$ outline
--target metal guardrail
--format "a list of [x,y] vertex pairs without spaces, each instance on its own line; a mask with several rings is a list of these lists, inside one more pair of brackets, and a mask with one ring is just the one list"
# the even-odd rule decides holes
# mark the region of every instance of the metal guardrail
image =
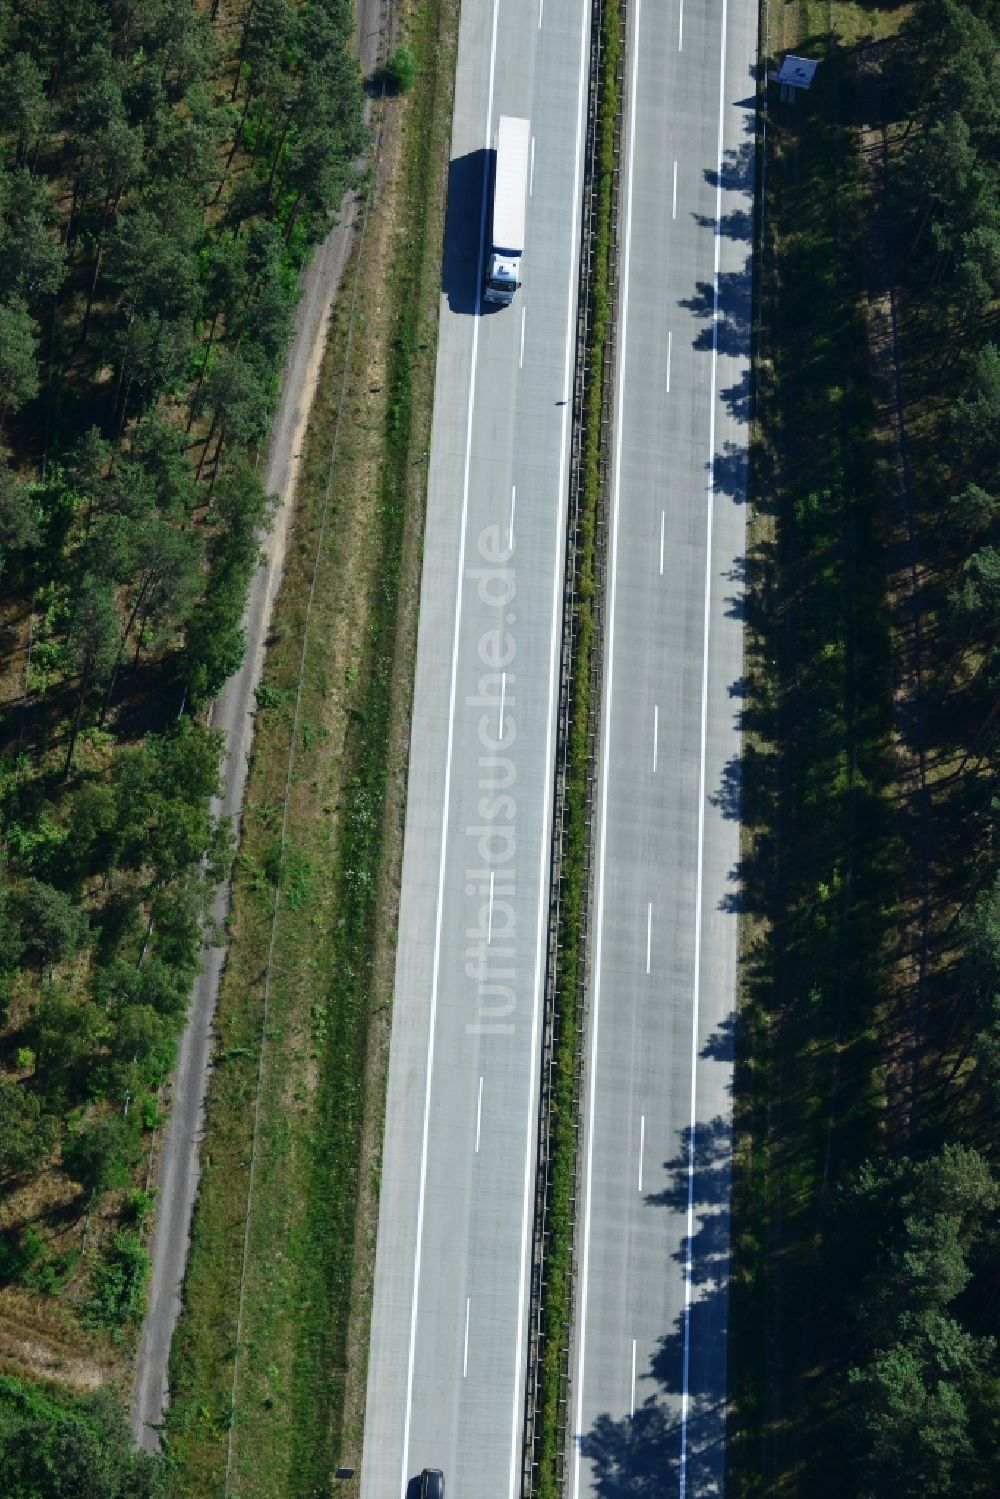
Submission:
[[[597,125],[602,82],[602,25],[604,0],[593,0],[573,400],[557,741],[556,748],[548,937],[541,1054],[540,1100],[527,1357],[521,1499],[536,1495],[538,1420],[545,1327],[546,1258],[551,1185],[549,1172],[553,1072],[561,1022],[558,1006],[563,855],[567,823],[567,766],[577,649],[576,624],[582,519],[582,481],[588,395],[594,378],[602,377],[589,363],[593,249],[597,226]],[[621,45],[617,78],[619,103],[612,196],[608,291],[612,310],[606,342],[600,410],[600,484],[595,521],[595,586],[593,602],[593,640],[590,665],[590,724],[587,781],[588,821],[596,804],[598,751],[603,671],[604,608],[613,421],[613,374],[617,363],[618,251],[622,121],[627,49]],[[577,1149],[577,1202],[580,1170],[579,1148],[590,962],[590,910],[593,888],[594,840],[587,838],[585,887],[588,892],[583,924],[581,960],[576,978],[578,990],[575,1097]],[[571,1345],[561,1349],[561,1406],[565,1416],[570,1407]],[[569,1295],[575,1304],[577,1249],[575,1221]],[[559,1448],[559,1482],[564,1485],[567,1440]],[[620,0],[622,42],[627,31],[627,0]]]

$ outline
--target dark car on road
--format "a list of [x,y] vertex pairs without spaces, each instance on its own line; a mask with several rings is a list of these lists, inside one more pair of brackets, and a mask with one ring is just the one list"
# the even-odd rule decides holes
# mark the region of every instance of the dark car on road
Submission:
[[419,1494],[419,1499],[444,1499],[445,1491],[445,1485],[444,1476],[441,1470],[425,1468],[421,1475]]

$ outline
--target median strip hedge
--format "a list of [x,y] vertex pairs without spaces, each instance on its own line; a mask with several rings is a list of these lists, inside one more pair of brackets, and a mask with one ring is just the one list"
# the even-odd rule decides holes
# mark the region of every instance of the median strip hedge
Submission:
[[564,813],[560,932],[561,970],[557,978],[555,1060],[550,1101],[549,1205],[546,1234],[540,1385],[536,1421],[538,1465],[537,1492],[541,1499],[557,1499],[561,1492],[559,1460],[566,1440],[562,1382],[572,1311],[572,1264],[578,1104],[577,1085],[577,1039],[586,956],[586,918],[588,899],[588,822],[594,618],[596,527],[600,496],[601,412],[611,320],[610,256],[612,240],[611,210],[619,100],[618,69],[621,47],[621,13],[619,0],[606,0],[601,13],[601,76],[599,81],[595,194],[597,207],[590,303],[589,359],[592,376],[584,397],[584,448],[580,479],[580,504],[576,545],[576,605],[572,621],[574,663]]

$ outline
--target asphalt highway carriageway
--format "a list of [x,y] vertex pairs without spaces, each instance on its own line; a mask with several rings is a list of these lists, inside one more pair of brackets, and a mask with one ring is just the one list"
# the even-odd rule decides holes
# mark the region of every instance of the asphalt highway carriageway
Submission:
[[573,1398],[570,1495],[717,1496],[724,1486],[732,1059],[737,943],[739,778],[754,113],[757,7],[749,0],[634,0],[629,17],[625,181],[621,228],[622,275],[593,956]]
[[[425,1466],[443,1469],[450,1494],[509,1499],[519,1490],[542,989],[546,935],[556,700],[565,534],[590,0],[464,0],[461,16],[413,719],[362,1479],[364,1499],[395,1499]],[[523,284],[510,308],[487,311],[480,305],[488,166],[500,114],[530,118],[532,139]]]

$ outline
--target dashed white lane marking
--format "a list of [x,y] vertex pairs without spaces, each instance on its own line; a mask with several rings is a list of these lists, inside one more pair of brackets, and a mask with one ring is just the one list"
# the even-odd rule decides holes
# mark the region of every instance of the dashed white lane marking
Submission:
[[466,1304],[465,1334],[464,1339],[463,1368],[463,1378],[467,1377],[468,1360],[469,1331],[471,1299],[467,1297]]
[[638,1189],[641,1194],[642,1190],[644,1147],[645,1125],[644,1115],[642,1115],[640,1122],[640,1135],[639,1158],[638,1181]]
[[531,142],[530,162],[529,183],[529,197],[531,197],[533,192],[533,182],[535,155],[535,137],[532,137]]
[[678,50],[683,51],[683,20],[684,16],[683,5],[683,0],[680,0],[679,20],[678,41]]
[[709,646],[715,480],[716,407],[720,297],[722,190],[727,20],[727,0],[722,0],[719,103],[716,181],[715,242],[713,289],[712,344],[709,420],[709,468],[707,489],[699,779],[698,798],[698,824],[690,1076],[691,1096],[687,1174],[686,1256],[684,1286],[682,1389],[679,1477],[679,1499],[686,1499],[690,1387],[691,1315],[693,1284],[694,1209],[696,1133],[697,1127],[696,1094],[699,1050],[699,1026],[704,863]]
[[650,901],[647,908],[647,932],[646,955],[646,973],[649,974],[651,970],[651,933],[652,911],[652,904]]
[[632,1339],[632,1358],[631,1391],[630,1418],[634,1417],[635,1407],[635,1390],[636,1368],[636,1340]]
[[[461,521],[457,560],[448,726],[435,923],[420,1165],[407,1364],[406,1397],[401,1458],[400,1499],[405,1499],[409,1478],[409,1453],[424,1220],[429,1138],[429,1127],[434,1068],[434,1049],[439,983],[447,841],[456,708],[458,653],[461,628],[464,565],[468,518],[472,435],[478,356],[480,286],[477,282],[467,416]],[[494,0],[489,73],[483,138],[485,147],[490,145],[499,7],[499,0]],[[485,250],[486,214],[488,179],[484,165],[480,219],[480,264]]]
[[506,673],[503,671],[501,681],[501,694],[499,710],[498,740],[503,741],[503,727],[505,700],[506,684]]
[[652,765],[653,773],[656,773],[657,768],[658,748],[658,705],[654,705],[653,753],[652,760]]
[[523,368],[525,331],[526,307],[522,304],[522,311],[520,341],[519,368]]
[[490,889],[489,900],[488,923],[487,945],[491,945],[493,908],[494,904],[494,894],[495,872],[491,870],[490,875]]
[[[526,1330],[526,1306],[533,1202],[532,1195],[537,1119],[536,1079],[540,1028],[539,1019],[543,979],[545,900],[538,899],[536,922],[536,963],[532,1007],[531,1083],[528,1089],[522,1210],[521,1251],[518,1297],[517,1333],[511,1377],[511,1436],[508,1499],[515,1499],[521,1480],[523,1443],[524,1349]],[[583,148],[585,86],[589,77],[588,58],[589,29],[586,18],[589,14],[588,0],[580,0],[580,47],[578,69],[577,121],[572,202],[579,202]],[[552,777],[557,668],[561,641],[558,625],[562,602],[559,586],[553,586],[549,680],[549,715],[546,736],[546,776]],[[570,365],[575,353],[574,329],[576,317],[575,291],[579,266],[571,256],[567,271],[567,304],[563,388],[570,389]],[[560,512],[564,488],[569,447],[568,434],[568,406],[562,408],[562,449],[554,519],[558,538],[563,539],[564,522]],[[546,838],[539,840],[539,891],[546,891],[545,874],[550,856]],[[563,560],[560,544],[556,547],[554,582],[558,585],[559,565]],[[546,816],[551,816],[551,795],[548,782],[544,790]]]
[[665,511],[661,511],[660,543],[659,560],[659,572],[662,577],[664,571],[664,552],[665,530]]
[[672,218],[676,220],[677,202],[677,186],[678,164],[676,159],[673,164],[673,181],[672,204]]
[[667,356],[666,387],[667,394],[670,394],[671,371],[672,332],[668,331]]
[[483,1077],[480,1075],[479,1082],[477,1110],[475,1151],[478,1155],[480,1148],[481,1124],[483,1089]]
[[514,523],[516,500],[516,486],[512,486],[509,525],[509,548],[513,551],[514,541]]

